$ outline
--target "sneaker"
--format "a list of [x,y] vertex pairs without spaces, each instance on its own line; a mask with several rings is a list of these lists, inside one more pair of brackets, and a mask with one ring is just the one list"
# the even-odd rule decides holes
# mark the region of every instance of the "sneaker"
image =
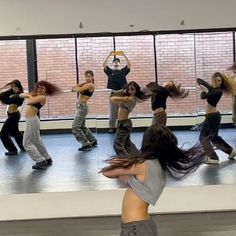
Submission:
[[34,165],[31,167],[34,169],[46,169],[48,166],[48,164],[46,160],[44,161],[38,162]]
[[215,159],[208,158],[208,161],[207,159],[206,164],[214,164],[218,165],[219,164],[219,160]]
[[46,159],[46,161],[48,165],[52,165],[52,161],[53,162],[51,158],[50,159]]
[[108,133],[115,133],[116,132],[115,128],[109,128]]
[[16,155],[19,153],[16,151],[7,151],[9,152],[5,152],[5,155],[9,156]]
[[90,150],[89,149],[93,146],[91,144],[87,144],[83,146],[78,149],[80,151]]
[[91,143],[92,147],[98,146],[97,145],[97,140],[96,140],[92,142]]
[[236,155],[236,149],[233,149],[230,154],[229,153],[228,159],[234,159],[234,158]]

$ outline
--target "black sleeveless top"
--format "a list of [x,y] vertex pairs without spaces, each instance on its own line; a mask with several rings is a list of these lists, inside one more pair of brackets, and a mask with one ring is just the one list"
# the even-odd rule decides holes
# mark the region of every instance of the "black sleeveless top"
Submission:
[[39,110],[44,106],[40,103],[35,103],[37,104],[30,104]]
[[153,94],[151,100],[152,108],[153,112],[155,109],[162,108],[165,110],[166,108],[166,102],[169,95],[169,93],[167,89],[163,87],[158,85],[158,87]]
[[91,97],[94,91],[90,92],[89,90],[85,90],[85,91],[79,93],[85,96],[87,96]]
[[204,90],[201,94],[201,99],[206,99],[208,104],[209,104],[214,107],[216,107],[223,93],[223,92],[222,88],[216,87],[218,88],[214,88],[209,84],[205,81],[201,79],[198,78],[197,81],[198,84],[201,85],[202,85],[208,89],[208,92],[204,92]]

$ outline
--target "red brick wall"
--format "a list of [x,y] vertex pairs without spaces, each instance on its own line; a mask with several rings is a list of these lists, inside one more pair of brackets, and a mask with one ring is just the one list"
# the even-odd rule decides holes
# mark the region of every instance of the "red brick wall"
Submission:
[[[1,88],[6,84],[16,79],[20,80],[24,88],[28,90],[27,66],[26,57],[26,44],[25,40],[15,40],[13,41],[0,41],[0,88]],[[0,120],[5,119],[6,117],[6,106],[1,103],[0,104]]]
[[[171,115],[182,115],[195,114],[199,111],[204,111],[204,101],[199,99],[200,94],[200,90],[196,89],[195,77],[200,77],[210,82],[210,78],[213,72],[218,71],[223,71],[233,62],[232,37],[232,33],[183,34],[173,35],[156,35],[156,42],[157,64],[158,82],[162,84],[170,79],[179,84],[190,89],[190,94],[186,99],[174,101],[169,98],[167,111]],[[37,50],[39,80],[47,80],[58,85],[64,90],[70,90],[76,83],[75,46],[75,39],[44,39],[36,40]],[[109,96],[109,92],[103,90],[106,88],[107,78],[103,70],[103,62],[106,57],[113,48],[113,37],[99,37],[97,38],[78,38],[77,42],[79,74],[79,82],[84,81],[84,72],[87,70],[93,70],[95,74],[95,78],[96,92],[89,102],[90,111],[89,116],[107,117],[109,110],[108,102]],[[154,49],[153,42],[153,36],[120,36],[115,38],[116,46],[116,50],[123,50],[131,62],[131,71],[127,77],[128,81],[136,81],[143,87],[149,82],[155,80]],[[0,41],[0,86],[16,78],[22,81],[25,88],[27,83],[26,46],[24,40],[17,41]],[[47,105],[42,110],[41,115],[43,119],[52,118],[72,118],[75,113],[76,94],[68,92],[48,99]],[[147,115],[151,115],[150,100],[144,103],[138,104],[132,115],[134,116]],[[220,103],[220,107],[223,112],[231,112],[231,98],[225,96]],[[4,119],[6,106],[0,104],[0,109],[1,113],[0,118]],[[121,57],[121,66],[125,66],[125,59]],[[107,63],[111,66],[111,60]]]

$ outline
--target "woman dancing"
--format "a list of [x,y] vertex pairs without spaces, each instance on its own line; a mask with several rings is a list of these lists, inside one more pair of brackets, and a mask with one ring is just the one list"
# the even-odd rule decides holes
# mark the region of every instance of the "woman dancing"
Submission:
[[86,117],[88,113],[88,107],[87,103],[93,94],[95,89],[94,82],[94,75],[93,71],[89,70],[85,72],[86,83],[79,84],[72,88],[72,92],[76,92],[80,94],[79,98],[77,102],[77,113],[74,119],[72,126],[72,131],[77,141],[82,143],[82,146],[77,150],[81,151],[84,151],[96,146],[97,145],[97,141],[96,139],[91,132],[85,125]]
[[180,83],[177,87],[173,81],[168,81],[162,86],[155,82],[151,82],[145,86],[152,92],[151,105],[154,116],[153,117],[152,123],[153,125],[157,125],[161,124],[162,125],[166,125],[167,120],[166,107],[167,98],[170,97],[174,99],[177,98],[184,98],[188,96],[189,93],[190,92],[182,88]]
[[198,78],[197,81],[198,85],[202,88],[201,99],[206,99],[207,104],[206,107],[206,113],[204,122],[200,132],[200,141],[208,156],[207,164],[219,164],[219,158],[213,148],[212,144],[222,151],[228,154],[228,159],[233,159],[236,155],[236,151],[218,135],[221,119],[221,115],[217,108],[217,105],[221,98],[223,92],[231,93],[232,94],[235,89],[233,83],[227,77],[217,71],[212,77],[212,85],[203,80]]
[[0,100],[3,104],[7,104],[8,106],[7,111],[7,115],[8,117],[4,123],[2,127],[1,134],[0,134],[2,142],[4,146],[8,151],[4,153],[6,154],[4,155],[17,155],[18,153],[17,149],[14,144],[10,137],[11,136],[13,136],[17,144],[21,150],[22,151],[24,151],[23,142],[23,137],[18,127],[19,125],[19,121],[21,116],[18,107],[22,105],[24,99],[19,97],[19,93],[23,93],[23,88],[21,82],[18,80],[14,80],[11,82],[6,84],[2,89],[10,88],[7,91],[0,93]]
[[130,135],[132,128],[132,122],[129,118],[129,114],[131,113],[134,108],[137,102],[141,102],[146,100],[146,99],[150,97],[150,94],[147,94],[141,90],[140,86],[135,82],[131,81],[132,82],[128,83],[127,88],[119,95],[121,96],[113,96],[110,98],[111,102],[118,104],[119,104],[118,115],[118,120],[117,129],[113,146],[115,151],[117,155],[130,155],[130,153],[137,153],[139,152],[134,143],[132,143],[130,139]]
[[20,98],[21,97],[26,99],[27,106],[25,115],[26,119],[26,127],[23,138],[23,144],[27,153],[36,163],[36,164],[31,167],[34,169],[44,169],[48,167],[48,166],[52,164],[52,159],[47,150],[40,136],[40,120],[38,116],[41,108],[45,105],[46,101],[46,96],[52,96],[60,92],[59,88],[53,84],[42,80],[37,83],[35,88],[33,92],[28,94],[20,94]]
[[149,127],[144,134],[140,153],[131,153],[130,157],[126,158],[121,156],[114,157],[107,160],[108,166],[102,169],[101,171],[103,175],[109,178],[117,178],[127,184],[127,189],[123,198],[121,221],[121,236],[135,235],[144,236],[157,236],[157,231],[155,223],[150,218],[148,212],[149,204],[155,205],[164,188],[166,181],[166,172],[175,179],[179,179],[187,174],[196,170],[199,165],[205,161],[205,157],[204,150],[199,146],[195,146],[187,150],[180,149],[177,145],[177,139],[173,133],[166,127],[162,125],[154,125]]

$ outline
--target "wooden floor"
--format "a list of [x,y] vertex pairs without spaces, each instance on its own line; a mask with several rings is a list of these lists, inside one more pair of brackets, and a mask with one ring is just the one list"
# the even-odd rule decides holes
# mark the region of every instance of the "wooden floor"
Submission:
[[[0,143],[0,194],[30,193],[72,191],[93,190],[114,189],[124,187],[120,182],[106,178],[97,172],[104,166],[104,160],[114,154],[113,145],[114,135],[106,133],[97,133],[96,136],[98,140],[98,147],[94,148],[89,151],[81,152],[77,150],[80,146],[74,138],[72,134],[66,134],[42,135],[43,139],[53,159],[53,165],[46,170],[42,171],[36,170],[32,170],[32,166],[33,162],[26,153],[20,153],[16,156],[4,156],[5,149]],[[229,161],[224,153],[217,151],[220,157],[220,166],[203,164],[197,171],[181,181],[174,181],[169,179],[167,185],[172,186],[214,185],[219,184],[236,184],[236,161]],[[188,147],[196,143],[199,136],[199,132],[187,131],[175,131],[179,141],[180,146]],[[236,147],[236,129],[224,129],[220,131],[220,135],[233,146]],[[134,132],[131,137],[138,147],[140,147],[142,137],[142,133],[138,132]]]
[[[0,222],[0,235],[3,236],[77,236],[118,236],[120,231],[120,217],[101,217],[99,218],[80,218],[64,219],[20,221]],[[158,229],[158,236],[236,236],[236,212],[223,212],[221,213],[209,213],[187,214],[165,215],[160,215],[152,216],[152,219],[156,222]]]

